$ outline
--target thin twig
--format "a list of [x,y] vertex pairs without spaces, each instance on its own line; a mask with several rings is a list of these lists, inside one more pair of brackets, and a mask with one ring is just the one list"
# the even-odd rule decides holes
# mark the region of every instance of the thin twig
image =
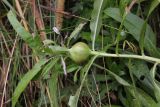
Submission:
[[22,11],[22,9],[20,5],[19,0],[15,0],[17,10],[18,10],[20,16],[23,20],[22,21],[23,24],[25,29],[28,31],[29,31],[29,29],[27,25],[27,23],[24,17],[24,15]]
[[74,15],[68,12],[63,11],[54,9],[55,8],[48,7],[41,5],[39,6],[47,10],[53,11],[53,12],[62,14],[73,17],[81,19],[86,21],[90,21],[91,20],[78,16]]
[[132,1],[128,7],[126,7],[126,8],[125,11],[126,9],[126,14],[128,14],[129,13],[133,6],[137,1],[138,0],[132,0]]

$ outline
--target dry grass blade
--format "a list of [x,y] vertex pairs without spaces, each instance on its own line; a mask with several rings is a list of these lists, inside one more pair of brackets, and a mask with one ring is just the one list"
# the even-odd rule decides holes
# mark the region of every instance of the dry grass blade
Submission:
[[3,106],[4,102],[3,104],[4,101],[4,97],[6,93],[6,88],[8,76],[11,64],[14,51],[16,47],[17,39],[17,37],[14,42],[14,45],[11,52],[9,61],[7,66],[6,75],[4,82],[4,86],[1,100],[1,104],[0,107],[4,107]]

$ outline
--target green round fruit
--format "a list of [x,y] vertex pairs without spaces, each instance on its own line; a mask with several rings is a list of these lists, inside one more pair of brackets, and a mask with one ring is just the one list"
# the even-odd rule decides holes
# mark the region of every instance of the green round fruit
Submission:
[[71,59],[77,63],[81,63],[87,60],[89,56],[91,51],[87,44],[86,44],[82,42],[79,42],[77,43],[71,47],[69,51]]

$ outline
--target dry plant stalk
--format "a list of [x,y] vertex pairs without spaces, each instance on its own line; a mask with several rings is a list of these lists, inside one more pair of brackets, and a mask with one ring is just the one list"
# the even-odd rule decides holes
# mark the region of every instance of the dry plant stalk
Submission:
[[22,11],[22,9],[20,5],[19,0],[15,0],[17,10],[19,14],[22,19],[22,24],[23,22],[24,27],[28,32],[29,30],[29,29],[27,25],[27,23],[25,19],[24,15]]
[[132,1],[129,6],[125,8],[127,15],[129,13],[133,6],[137,1],[138,0],[132,0]]
[[72,14],[68,12],[63,11],[59,11],[53,8],[44,6],[42,5],[40,5],[41,8],[54,12],[56,15],[56,13],[61,14],[63,14],[63,17],[68,17],[66,16],[73,17],[86,21],[91,21],[89,19],[85,18]]
[[[55,26],[58,27],[56,28],[60,30],[62,28],[63,22],[63,14],[57,13],[55,13],[55,19],[56,17],[55,24]],[[64,6],[65,0],[56,0],[56,10],[59,11],[64,11],[64,8],[65,4]]]
[[5,99],[6,91],[7,82],[10,69],[11,64],[13,59],[12,57],[13,57],[16,46],[17,40],[17,36],[15,40],[14,39],[14,44],[12,49],[11,52],[9,60],[7,65],[5,65],[6,67],[4,69],[5,74],[6,72],[4,80],[4,84],[2,92],[2,95],[0,101],[1,99],[0,103],[0,107],[5,107],[5,102],[4,104]]
[[46,34],[43,30],[45,29],[43,21],[43,19],[42,19],[38,9],[35,3],[35,0],[30,0],[31,8],[33,12],[33,15],[35,19],[37,27],[40,32],[40,37],[42,41],[46,39]]

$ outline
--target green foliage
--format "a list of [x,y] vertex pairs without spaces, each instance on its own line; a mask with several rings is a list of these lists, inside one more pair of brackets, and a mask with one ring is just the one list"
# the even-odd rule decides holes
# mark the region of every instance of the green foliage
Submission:
[[93,58],[89,60],[89,61],[84,67],[81,71],[83,73],[84,73],[82,77],[82,80],[80,86],[77,90],[75,95],[74,96],[70,96],[69,105],[71,107],[76,107],[78,103],[79,97],[83,86],[86,79],[86,77],[88,74],[89,70],[97,56],[94,56]]
[[36,75],[42,68],[42,66],[49,60],[45,60],[43,59],[41,60],[36,64],[35,65],[32,69],[25,74],[18,84],[13,94],[12,101],[12,107],[15,107],[16,104],[18,99],[19,98],[21,94],[27,86],[29,83]]
[[[159,18],[157,10],[160,1],[156,0],[150,1],[144,0],[136,1],[128,14],[125,9],[132,3],[132,0],[71,0],[71,4],[66,1],[66,11],[71,10],[74,15],[68,13],[68,17],[64,16],[63,29],[60,30],[60,34],[56,34],[51,30],[54,25],[52,25],[53,15],[49,12],[42,10],[40,12],[47,29],[45,29],[48,39],[41,41],[35,27],[34,36],[22,26],[18,12],[12,6],[8,1],[2,0],[9,9],[6,20],[11,24],[4,27],[3,23],[0,23],[0,35],[4,35],[5,27],[8,27],[12,32],[7,34],[14,35],[18,35],[16,48],[16,52],[12,52],[16,55],[12,57],[9,50],[13,43],[7,44],[8,42],[1,43],[2,51],[2,55],[14,58],[11,63],[13,63],[13,68],[9,66],[10,74],[8,78],[8,83],[11,83],[9,93],[7,98],[12,98],[12,107],[29,105],[36,106],[67,107],[65,106],[76,107],[81,107],[86,106],[97,107],[160,107],[160,80],[159,76],[160,52],[156,42],[158,41],[156,35],[159,31],[157,29],[159,19],[156,20],[152,18],[154,11]],[[30,18],[26,18],[30,15],[29,8],[25,13],[25,20],[28,22],[34,22],[33,20],[29,21]],[[2,58],[2,63],[7,62],[6,58]],[[39,6],[45,2],[38,0]],[[33,27],[35,23],[27,23],[28,25]],[[26,49],[27,56],[22,55]],[[13,39],[14,37],[9,36],[8,38]],[[26,43],[29,47],[26,46],[22,43]],[[77,43],[79,45],[72,45]],[[4,36],[1,37],[5,40]],[[26,73],[21,71],[27,71]],[[29,92],[27,89],[28,86]]]
[[92,12],[90,26],[91,32],[92,44],[92,48],[94,51],[95,44],[96,36],[98,36],[102,25],[102,13],[106,3],[105,4],[105,0],[95,0],[94,4],[94,8]]
[[[131,13],[129,13],[126,17],[125,22],[124,20],[124,25],[125,27],[134,38],[138,41],[139,41],[141,32],[142,25],[143,27],[144,20],[143,20],[137,16]],[[145,34],[144,42],[144,46],[148,52],[149,52],[151,56],[160,57],[160,54],[156,47],[156,42],[155,33],[154,35],[153,31],[149,25],[147,25]],[[113,18],[117,21],[121,22],[122,18],[120,14],[120,12],[118,8],[109,8],[105,10],[105,14]]]
[[57,85],[58,83],[58,79],[59,71],[55,69],[57,68],[55,67],[54,66],[55,70],[52,71],[55,71],[53,75],[52,73],[50,80],[49,78],[48,84],[50,92],[51,99],[50,102],[51,107],[59,107],[58,104],[58,96],[57,98],[58,94],[58,89]]
[[8,19],[12,25],[15,30],[19,35],[30,47],[31,48],[34,50],[38,51],[42,47],[42,43],[40,41],[40,37],[39,36],[35,36],[34,39],[31,34],[25,30],[22,26],[18,21],[16,18],[15,14],[11,11],[9,11],[7,15]]

